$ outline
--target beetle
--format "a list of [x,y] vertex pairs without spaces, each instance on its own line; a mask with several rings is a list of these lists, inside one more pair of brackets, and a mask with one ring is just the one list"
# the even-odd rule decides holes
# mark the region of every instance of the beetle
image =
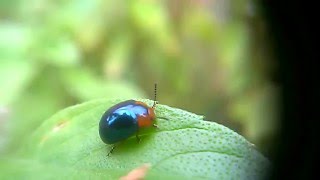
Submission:
[[102,141],[107,144],[114,144],[110,151],[109,150],[108,157],[112,153],[115,148],[115,143],[121,142],[126,139],[134,135],[135,134],[137,141],[140,142],[140,139],[138,133],[139,129],[141,128],[153,126],[157,128],[159,127],[153,122],[156,118],[155,112],[155,108],[157,104],[156,98],[157,84],[155,84],[154,93],[155,91],[154,101],[153,105],[150,107],[143,102],[134,100],[129,100],[121,102],[109,108],[102,116],[99,123],[99,134]]

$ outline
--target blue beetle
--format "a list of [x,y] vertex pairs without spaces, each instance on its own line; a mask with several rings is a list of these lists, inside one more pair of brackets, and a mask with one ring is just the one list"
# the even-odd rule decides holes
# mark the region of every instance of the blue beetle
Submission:
[[[129,100],[121,102],[115,105],[110,108],[103,114],[99,123],[99,134],[102,141],[107,144],[114,144],[122,141],[130,137],[135,134],[138,141],[140,141],[138,134],[139,128],[152,126],[157,127],[154,123],[155,117],[156,119],[155,112],[155,108],[157,103],[156,98],[156,90],[157,84],[155,84],[155,97],[153,106],[151,107],[141,101]],[[108,156],[114,151],[115,145],[114,145],[108,154]]]

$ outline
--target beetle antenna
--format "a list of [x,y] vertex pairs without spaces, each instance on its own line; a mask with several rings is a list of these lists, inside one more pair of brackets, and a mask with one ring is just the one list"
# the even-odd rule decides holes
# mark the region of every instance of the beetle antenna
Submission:
[[158,103],[156,97],[157,99],[157,83],[155,83],[154,90],[154,103],[152,107],[153,108],[155,108],[156,104]]

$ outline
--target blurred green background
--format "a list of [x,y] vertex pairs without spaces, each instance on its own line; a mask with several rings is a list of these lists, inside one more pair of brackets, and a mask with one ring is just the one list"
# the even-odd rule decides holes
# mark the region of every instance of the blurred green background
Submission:
[[190,111],[204,116],[209,120],[223,124],[244,136],[266,155],[270,156],[273,138],[277,132],[277,85],[270,80],[276,65],[272,60],[272,54],[266,33],[267,27],[260,14],[258,6],[249,0],[232,1],[228,0],[169,0],[165,1],[145,0],[128,1],[112,0],[14,0],[8,1],[0,0],[0,155],[12,152],[25,140],[40,123],[59,110],[72,105],[97,98],[153,98],[154,83],[158,82],[158,99],[160,103]]

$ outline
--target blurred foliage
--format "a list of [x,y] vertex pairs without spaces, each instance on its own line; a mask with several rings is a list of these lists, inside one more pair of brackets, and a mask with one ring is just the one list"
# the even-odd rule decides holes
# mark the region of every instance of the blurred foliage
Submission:
[[[158,99],[161,103],[182,108],[205,116],[209,119],[221,123],[242,134],[266,153],[271,146],[272,138],[276,134],[277,106],[277,88],[269,79],[274,67],[265,35],[265,26],[254,4],[248,0],[233,2],[227,0],[191,1],[174,0],[170,1],[154,1],[138,0],[134,1],[96,0],[32,0],[28,1],[16,0],[8,1],[0,0],[0,152],[9,152],[15,149],[43,120],[64,107],[99,97],[116,98],[130,98],[153,97],[153,83],[158,82]],[[5,139],[5,145],[1,144],[1,139]]]

